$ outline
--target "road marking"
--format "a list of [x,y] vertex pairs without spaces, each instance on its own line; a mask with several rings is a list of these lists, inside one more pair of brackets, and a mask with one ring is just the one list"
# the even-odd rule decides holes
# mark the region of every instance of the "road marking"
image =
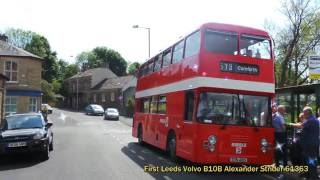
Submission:
[[138,158],[144,161],[145,159],[145,158],[139,155],[138,154]]
[[61,112],[59,118],[57,119],[60,119],[64,124],[66,120],[66,115],[65,114]]

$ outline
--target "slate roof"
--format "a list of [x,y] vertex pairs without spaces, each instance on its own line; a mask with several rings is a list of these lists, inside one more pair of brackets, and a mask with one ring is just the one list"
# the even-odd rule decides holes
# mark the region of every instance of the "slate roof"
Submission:
[[92,68],[94,69],[89,69],[83,72],[81,72],[67,79],[72,79],[76,78],[85,77],[91,76],[96,72],[100,71],[101,69],[105,69],[106,73],[108,78],[112,78],[117,77],[109,68]]
[[130,82],[126,83],[122,88],[122,91],[124,91],[131,87],[136,87],[137,83],[137,78],[135,76],[131,76],[133,77],[128,81]]
[[41,60],[42,60],[42,58],[29,52],[17,47],[13,45],[8,43],[8,42],[0,40],[0,56],[7,56],[24,57],[28,57],[35,58]]
[[127,76],[123,76],[109,79],[105,79],[92,88],[92,90],[99,90],[116,89],[121,89],[134,77],[131,75]]

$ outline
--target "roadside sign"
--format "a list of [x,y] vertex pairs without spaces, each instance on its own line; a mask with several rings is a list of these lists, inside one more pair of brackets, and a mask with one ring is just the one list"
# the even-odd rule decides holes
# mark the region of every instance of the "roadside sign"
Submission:
[[309,77],[310,79],[319,80],[320,78],[320,56],[309,56]]

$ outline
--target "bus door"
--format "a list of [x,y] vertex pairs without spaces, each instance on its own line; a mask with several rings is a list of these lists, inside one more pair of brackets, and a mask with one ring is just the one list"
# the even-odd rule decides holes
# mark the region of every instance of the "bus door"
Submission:
[[159,96],[158,107],[158,113],[159,117],[157,123],[158,121],[156,132],[156,142],[159,148],[160,147],[161,149],[165,149],[167,140],[166,139],[167,131],[169,124],[169,119],[167,115],[167,96],[165,95],[161,95]]
[[151,97],[150,108],[149,125],[149,130],[147,139],[148,139],[151,144],[156,145],[156,129],[159,119],[159,115],[157,113],[157,106],[158,96],[153,96]]
[[184,102],[184,114],[182,120],[180,120],[177,126],[178,138],[178,142],[177,140],[178,146],[179,147],[177,150],[181,156],[186,157],[184,158],[192,159],[193,157],[194,151],[194,147],[196,131],[195,125],[196,125],[193,120],[194,115],[195,103],[195,93],[192,91],[188,91],[185,93]]

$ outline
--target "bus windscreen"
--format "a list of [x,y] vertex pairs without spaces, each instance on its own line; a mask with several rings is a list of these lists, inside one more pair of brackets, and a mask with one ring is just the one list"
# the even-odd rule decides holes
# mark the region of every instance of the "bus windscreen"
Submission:
[[238,94],[216,93],[209,92],[205,92],[200,94],[200,98],[198,106],[197,115],[197,120],[204,123],[208,123],[224,125],[235,125],[256,126],[265,127],[271,124],[267,122],[270,118],[269,97],[263,96],[244,95]]

